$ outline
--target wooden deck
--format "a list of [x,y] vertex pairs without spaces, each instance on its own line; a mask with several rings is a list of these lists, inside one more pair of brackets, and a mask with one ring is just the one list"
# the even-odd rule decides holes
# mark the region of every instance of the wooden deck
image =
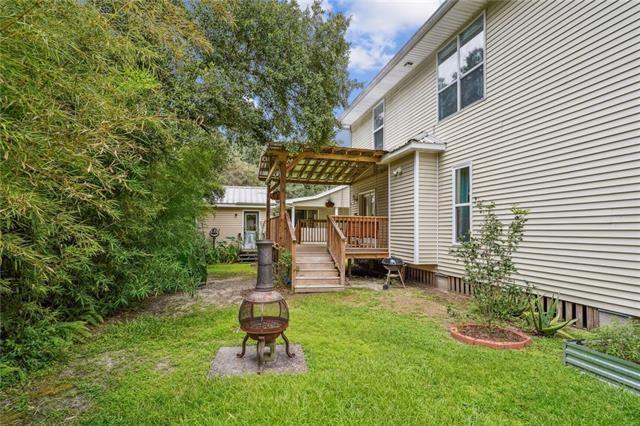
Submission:
[[294,227],[288,214],[286,213],[284,226],[279,225],[280,217],[271,218],[270,228],[276,251],[287,250],[291,253],[292,267],[291,275],[292,289],[296,292],[330,292],[343,290],[345,286],[345,278],[348,261],[358,259],[382,259],[389,256],[388,218],[379,216],[330,216],[325,220],[301,220]]
[[367,248],[351,247],[347,247],[346,254],[346,259],[383,259],[389,256],[389,252],[388,248]]
[[296,224],[293,253],[295,252],[293,289],[297,292],[313,292],[340,291],[344,289],[347,260],[359,259],[381,259],[389,256],[388,227],[388,218],[378,216],[331,216],[326,220],[301,220]]

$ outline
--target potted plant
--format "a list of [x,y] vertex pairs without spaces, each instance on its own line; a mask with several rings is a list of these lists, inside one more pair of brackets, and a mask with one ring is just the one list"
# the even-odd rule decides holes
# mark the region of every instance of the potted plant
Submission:
[[325,202],[325,207],[329,208],[333,208],[335,205],[335,203],[330,199]]
[[614,384],[624,386],[640,394],[640,322],[636,320],[625,323],[615,323],[607,326],[601,327],[584,339],[564,341],[564,363],[594,375]]
[[474,235],[467,235],[467,239],[451,250],[456,260],[462,262],[465,268],[464,281],[471,286],[475,309],[487,322],[455,325],[450,328],[451,336],[464,343],[479,345],[500,349],[519,349],[531,344],[531,338],[517,329],[497,326],[496,322],[520,316],[528,307],[531,296],[531,288],[517,285],[511,277],[517,270],[511,259],[522,240],[528,211],[514,206],[510,209],[513,216],[506,233],[494,210],[495,203],[485,203],[476,200],[476,205],[483,217],[483,223],[478,233]]

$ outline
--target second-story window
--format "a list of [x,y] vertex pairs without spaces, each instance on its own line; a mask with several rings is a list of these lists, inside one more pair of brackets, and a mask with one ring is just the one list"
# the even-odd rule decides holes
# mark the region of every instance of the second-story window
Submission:
[[437,87],[438,93],[438,119],[443,119],[484,97],[485,67],[485,45],[484,14],[478,18],[438,53]]
[[384,119],[384,101],[381,101],[373,110],[373,125],[374,147],[375,149],[382,150],[384,145],[383,137]]

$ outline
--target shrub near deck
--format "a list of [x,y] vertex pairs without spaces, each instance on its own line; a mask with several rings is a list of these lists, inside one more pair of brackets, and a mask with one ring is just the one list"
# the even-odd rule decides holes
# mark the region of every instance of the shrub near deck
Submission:
[[[640,417],[640,398],[562,365],[562,345],[560,340],[536,338],[533,345],[521,351],[502,351],[460,344],[449,337],[441,322],[419,314],[402,314],[388,310],[385,300],[401,291],[377,292],[360,290],[328,295],[290,297],[291,317],[290,340],[304,347],[309,369],[308,374],[289,376],[268,375],[209,380],[206,373],[215,354],[221,346],[238,345],[242,337],[237,328],[237,308],[214,309],[204,308],[180,318],[144,317],[119,325],[108,326],[95,341],[78,348],[76,360],[42,379],[41,386],[71,384],[74,391],[86,400],[86,410],[72,420],[89,424],[143,424],[180,422],[206,424],[235,423],[377,424],[383,419],[386,424],[534,423],[539,424],[562,423],[634,424]],[[75,413],[63,404],[39,409],[46,422],[59,421]],[[28,414],[28,405],[38,403],[26,394],[15,407]]]

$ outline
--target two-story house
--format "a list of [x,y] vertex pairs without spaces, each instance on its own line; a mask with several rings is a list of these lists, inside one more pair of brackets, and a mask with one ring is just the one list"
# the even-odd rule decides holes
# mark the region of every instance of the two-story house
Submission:
[[558,294],[563,302],[564,316],[590,322],[591,326],[615,316],[640,316],[640,1],[467,1],[447,0],[400,50],[342,114],[341,122],[351,133],[352,147],[387,151],[372,174],[351,184],[352,215],[388,216],[390,254],[403,258],[415,269],[433,272],[440,283],[457,286],[464,272],[449,250],[479,224],[473,200],[495,201],[497,214],[507,221],[513,203],[530,210],[525,237],[516,258],[520,281],[527,281],[546,294]]

